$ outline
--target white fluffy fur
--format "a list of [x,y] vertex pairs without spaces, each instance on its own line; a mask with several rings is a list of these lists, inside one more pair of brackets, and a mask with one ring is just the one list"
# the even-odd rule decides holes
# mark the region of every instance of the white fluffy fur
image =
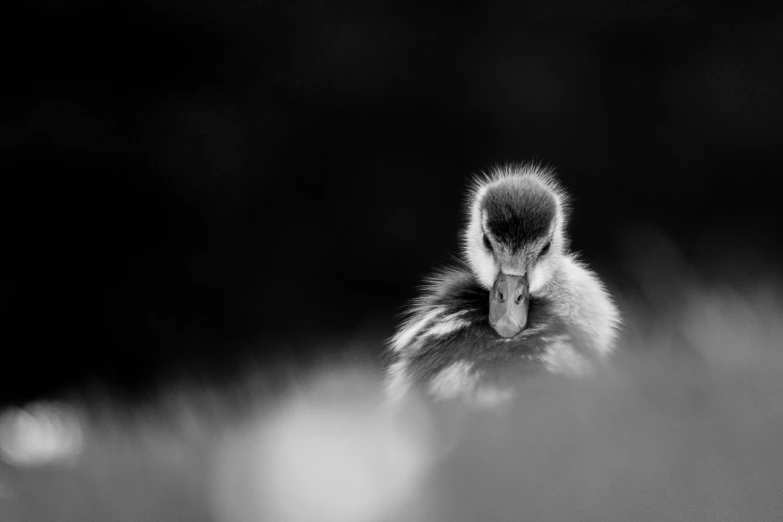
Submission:
[[589,361],[575,350],[567,340],[563,338],[557,338],[548,344],[546,351],[543,357],[544,364],[548,371],[552,373],[568,375],[576,377],[581,377],[587,375],[592,371],[592,367]]
[[431,381],[429,391],[431,395],[437,399],[453,399],[471,391],[475,388],[477,381],[477,376],[471,372],[474,363],[466,361],[459,361],[454,363],[438,373]]
[[444,311],[439,307],[435,307],[427,312],[420,318],[409,321],[409,324],[404,325],[392,339],[390,344],[392,351],[401,352],[410,346],[417,337],[429,336],[430,337],[440,337],[461,329],[470,326],[470,322],[460,318],[466,311],[462,311],[450,314],[443,317],[439,317]]
[[551,251],[548,255],[532,266],[528,274],[529,288],[531,294],[535,296],[540,295],[544,289],[546,285],[552,278],[557,268],[558,259],[551,259],[556,256]]
[[412,342],[416,336],[422,332],[437,316],[443,312],[442,308],[436,307],[425,313],[422,317],[414,316],[407,322],[400,329],[392,339],[390,345],[392,350],[396,352],[400,352]]
[[491,288],[498,273],[498,268],[495,263],[491,254],[487,252],[483,245],[484,225],[483,227],[484,216],[481,215],[480,206],[480,202],[486,190],[486,185],[475,192],[474,202],[471,208],[471,218],[465,234],[463,245],[464,254],[469,263],[471,268],[481,284],[487,289]]
[[407,360],[401,359],[390,365],[387,370],[386,387],[386,397],[392,402],[400,401],[407,395],[411,388],[411,384],[407,374]]
[[440,337],[461,329],[470,326],[471,322],[458,318],[463,315],[464,315],[465,311],[454,313],[442,318],[423,333],[426,336]]
[[620,321],[619,313],[602,283],[593,272],[572,256],[567,256],[560,267],[561,280],[559,286],[558,306],[567,319],[579,326],[586,333],[598,355],[607,355],[613,350]]

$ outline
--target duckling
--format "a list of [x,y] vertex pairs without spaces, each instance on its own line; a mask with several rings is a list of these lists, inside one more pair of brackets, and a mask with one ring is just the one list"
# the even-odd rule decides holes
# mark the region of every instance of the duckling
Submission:
[[419,389],[435,400],[463,398],[493,403],[513,396],[515,383],[524,375],[541,371],[578,376],[590,373],[595,362],[602,361],[613,351],[620,319],[617,309],[600,279],[569,250],[566,228],[569,211],[569,198],[551,170],[530,164],[514,164],[496,168],[474,180],[468,196],[468,223],[463,235],[463,258],[458,265],[443,269],[427,280],[421,295],[412,305],[405,320],[389,343],[388,353],[392,361],[387,370],[387,392],[392,399],[400,399],[413,389]]

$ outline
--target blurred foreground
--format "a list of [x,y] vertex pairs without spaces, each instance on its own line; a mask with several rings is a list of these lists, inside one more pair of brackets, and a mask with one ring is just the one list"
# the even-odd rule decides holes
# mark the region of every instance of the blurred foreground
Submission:
[[590,380],[577,381],[544,376],[529,381],[528,392],[514,404],[496,411],[467,411],[454,406],[433,406],[415,401],[400,411],[383,404],[377,366],[360,362],[332,364],[289,379],[287,386],[270,391],[262,370],[249,371],[246,380],[231,387],[180,386],[146,408],[129,409],[87,397],[6,412],[0,424],[0,521],[99,521],[175,520],[232,522],[269,521],[352,521],[669,520],[780,520],[783,515],[783,322],[780,280],[771,272],[737,273],[736,282],[708,281],[680,259],[677,250],[655,237],[655,257],[651,262],[648,249],[627,249],[634,291],[619,300],[628,321],[615,364]]

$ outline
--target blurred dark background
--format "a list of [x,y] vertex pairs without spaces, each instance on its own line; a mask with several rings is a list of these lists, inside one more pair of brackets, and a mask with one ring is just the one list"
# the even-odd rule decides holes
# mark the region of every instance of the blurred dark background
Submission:
[[711,3],[537,1],[508,6],[503,2],[304,2],[29,2],[6,12],[0,24],[4,38],[0,209],[2,213],[2,401],[17,402],[88,386],[107,387],[121,396],[140,397],[178,378],[229,379],[249,363],[268,368],[328,359],[355,341],[375,357],[422,277],[457,253],[465,187],[470,176],[499,162],[537,160],[555,167],[576,200],[570,229],[574,245],[614,288],[634,292],[624,268],[624,243],[637,227],[652,225],[669,236],[696,265],[718,255],[736,272],[743,257],[779,260],[780,198],[776,183],[783,164],[783,68],[783,8],[747,2],[722,9]]

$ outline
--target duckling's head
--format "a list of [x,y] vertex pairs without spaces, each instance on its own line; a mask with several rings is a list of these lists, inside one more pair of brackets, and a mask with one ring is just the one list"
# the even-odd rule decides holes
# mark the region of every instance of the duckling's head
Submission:
[[566,253],[567,246],[564,231],[567,212],[567,197],[548,170],[534,165],[512,165],[493,169],[488,175],[476,179],[469,196],[469,222],[464,235],[464,256],[481,285],[490,291],[489,322],[498,334],[506,338],[515,336],[526,327],[530,296],[546,296],[550,281]]

